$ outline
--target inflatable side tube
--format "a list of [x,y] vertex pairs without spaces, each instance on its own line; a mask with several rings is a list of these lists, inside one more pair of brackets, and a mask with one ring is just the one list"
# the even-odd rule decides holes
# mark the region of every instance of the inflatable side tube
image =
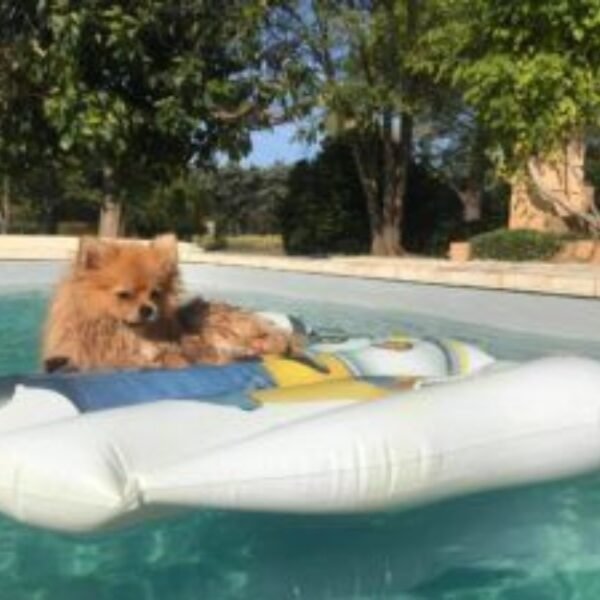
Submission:
[[365,511],[409,506],[471,492],[573,475],[600,467],[600,364],[591,360],[571,358],[543,359],[514,369],[351,406],[273,430],[150,474],[142,482],[147,503],[306,513],[331,513]]
[[393,395],[372,402],[342,403],[315,397],[315,403],[275,404],[249,411],[211,404],[168,401],[92,413],[18,431],[0,437],[0,510],[27,523],[67,531],[95,531],[182,508],[214,507],[247,510],[311,513],[356,512],[406,507],[471,492],[580,474],[600,467],[600,363],[576,358],[551,358],[485,375]]
[[76,533],[105,530],[130,523],[171,513],[172,509],[146,504],[140,484],[143,474],[172,466],[191,456],[207,453],[218,447],[232,444],[245,437],[257,435],[271,428],[289,424],[295,420],[339,407],[340,402],[275,406],[246,411],[223,405],[170,400],[81,415],[31,427],[0,436],[0,510],[19,521],[45,528]]

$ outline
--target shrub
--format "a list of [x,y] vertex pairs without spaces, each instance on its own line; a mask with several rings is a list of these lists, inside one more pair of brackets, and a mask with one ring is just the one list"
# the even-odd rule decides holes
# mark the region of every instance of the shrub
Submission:
[[408,170],[407,187],[404,201],[403,230],[402,235],[404,248],[411,253],[430,255],[442,255],[446,253],[450,240],[458,238],[458,232],[462,225],[462,209],[460,201],[456,194],[440,180],[432,176],[424,167],[412,163]]
[[563,236],[554,233],[529,230],[513,230],[499,229],[470,238],[473,258],[514,261],[543,260],[549,259],[559,251],[564,241]]
[[326,142],[318,156],[311,161],[302,161],[296,164],[290,174],[287,194],[280,203],[279,212],[284,247],[288,254],[301,254],[310,255],[334,253],[353,254],[369,252],[369,223],[360,183],[349,148],[340,142]]

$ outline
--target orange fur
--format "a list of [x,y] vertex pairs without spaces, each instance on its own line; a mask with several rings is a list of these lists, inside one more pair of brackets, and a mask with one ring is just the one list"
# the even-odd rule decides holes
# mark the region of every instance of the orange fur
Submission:
[[198,298],[184,305],[179,304],[179,278],[176,237],[172,235],[162,235],[147,244],[138,242],[108,241],[83,237],[74,266],[57,288],[49,309],[44,334],[42,356],[48,371],[58,367],[81,370],[169,367],[179,367],[199,362],[224,363],[236,359],[268,353],[284,353],[298,346],[297,340],[252,313],[223,304],[208,303]]

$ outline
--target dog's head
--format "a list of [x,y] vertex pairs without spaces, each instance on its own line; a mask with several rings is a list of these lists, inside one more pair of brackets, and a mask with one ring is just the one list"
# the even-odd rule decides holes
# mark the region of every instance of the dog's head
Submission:
[[156,321],[173,309],[176,299],[179,281],[176,237],[170,233],[157,237],[149,243],[116,241],[87,237],[81,238],[74,268],[74,278],[81,286],[83,293],[81,300],[86,304],[85,310],[99,316],[108,316],[133,327],[143,326]]

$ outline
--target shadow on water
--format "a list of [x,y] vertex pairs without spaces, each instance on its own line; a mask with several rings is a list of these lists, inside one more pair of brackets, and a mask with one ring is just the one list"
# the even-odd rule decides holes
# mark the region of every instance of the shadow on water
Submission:
[[430,598],[570,598],[577,591],[577,598],[600,598],[600,476],[471,496],[397,514],[335,517],[263,515],[215,512],[193,514],[187,517],[90,538],[72,538],[35,530],[4,521],[0,533],[0,597],[15,600],[37,598],[130,600],[257,599],[264,600],[305,599]]

